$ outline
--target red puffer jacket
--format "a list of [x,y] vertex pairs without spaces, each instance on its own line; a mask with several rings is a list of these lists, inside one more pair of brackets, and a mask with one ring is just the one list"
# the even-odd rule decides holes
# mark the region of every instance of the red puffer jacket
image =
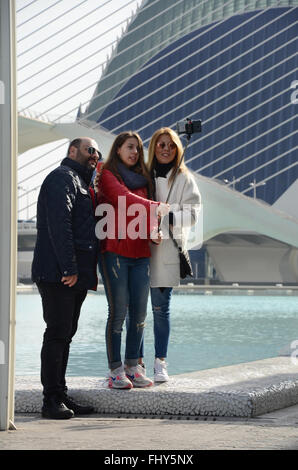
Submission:
[[129,190],[124,183],[119,181],[110,171],[104,169],[101,174],[97,196],[97,208],[96,215],[100,217],[96,227],[96,232],[97,236],[100,240],[100,252],[106,252],[107,251],[131,258],[150,257],[150,250],[149,243],[151,231],[157,227],[156,209],[159,203],[147,199],[148,195],[145,187],[133,190]]

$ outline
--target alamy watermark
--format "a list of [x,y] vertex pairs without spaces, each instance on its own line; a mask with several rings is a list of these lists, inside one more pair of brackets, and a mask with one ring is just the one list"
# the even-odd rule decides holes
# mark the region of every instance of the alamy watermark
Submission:
[[[99,240],[110,239],[129,239],[133,240],[140,239],[148,239],[148,233],[151,239],[157,238],[157,232],[158,220],[156,210],[156,205],[152,203],[149,213],[143,204],[135,203],[127,206],[125,196],[118,196],[117,215],[113,205],[106,203],[98,204],[95,214],[99,219],[96,225],[96,235]],[[162,239],[166,239],[170,238],[169,231],[170,228],[175,239],[181,239],[182,235],[182,229],[187,229],[188,235],[188,242],[197,249],[200,248],[203,242],[203,204],[183,204],[181,208],[179,204],[171,204],[170,209],[174,216],[174,222],[172,227],[169,226],[169,216],[163,217],[160,226],[162,233]]]
[[298,104],[298,80],[293,80],[295,81],[292,81],[290,88],[296,90],[292,92],[291,95],[290,99],[292,104]]
[[5,346],[4,342],[0,340],[0,365],[4,365],[5,363]]
[[5,103],[5,87],[4,82],[0,80],[0,105]]

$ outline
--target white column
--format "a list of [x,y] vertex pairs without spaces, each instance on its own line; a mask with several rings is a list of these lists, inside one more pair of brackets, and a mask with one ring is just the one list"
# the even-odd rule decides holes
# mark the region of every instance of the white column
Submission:
[[15,0],[0,0],[0,7],[0,430],[6,430],[13,427],[14,413],[14,346],[16,286],[17,231],[17,214],[16,205],[17,185],[16,170],[17,136],[16,82],[16,50],[15,27]]

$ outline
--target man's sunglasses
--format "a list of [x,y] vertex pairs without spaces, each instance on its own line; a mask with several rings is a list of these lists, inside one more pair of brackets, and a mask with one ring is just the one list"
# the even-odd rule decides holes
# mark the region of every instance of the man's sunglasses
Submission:
[[102,157],[102,155],[99,150],[94,147],[88,147],[88,150],[87,148],[89,155],[94,155],[96,152],[98,155],[99,161]]

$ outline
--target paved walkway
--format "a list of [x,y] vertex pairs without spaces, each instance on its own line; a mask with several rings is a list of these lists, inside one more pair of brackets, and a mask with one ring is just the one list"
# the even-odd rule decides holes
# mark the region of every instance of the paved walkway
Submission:
[[[173,450],[250,449],[298,449],[298,367],[288,356],[265,360],[208,370],[172,377],[170,383],[144,390],[119,391],[109,390],[99,379],[83,378],[70,378],[69,382],[78,388],[70,390],[78,397],[84,397],[86,402],[95,404],[97,414],[84,417],[75,417],[68,421],[45,420],[37,412],[33,413],[30,405],[40,410],[41,391],[38,379],[19,378],[16,382],[16,414],[15,419],[16,431],[0,432],[0,449],[10,450],[89,449],[110,451],[123,450]],[[24,405],[27,413],[19,413]]]
[[76,417],[66,421],[45,420],[36,414],[24,414],[15,416],[16,431],[0,432],[0,450],[102,450],[109,451],[124,450],[234,450],[286,450],[298,449],[298,405],[254,418],[202,418],[187,420],[140,418],[119,418],[96,415],[88,417]]

